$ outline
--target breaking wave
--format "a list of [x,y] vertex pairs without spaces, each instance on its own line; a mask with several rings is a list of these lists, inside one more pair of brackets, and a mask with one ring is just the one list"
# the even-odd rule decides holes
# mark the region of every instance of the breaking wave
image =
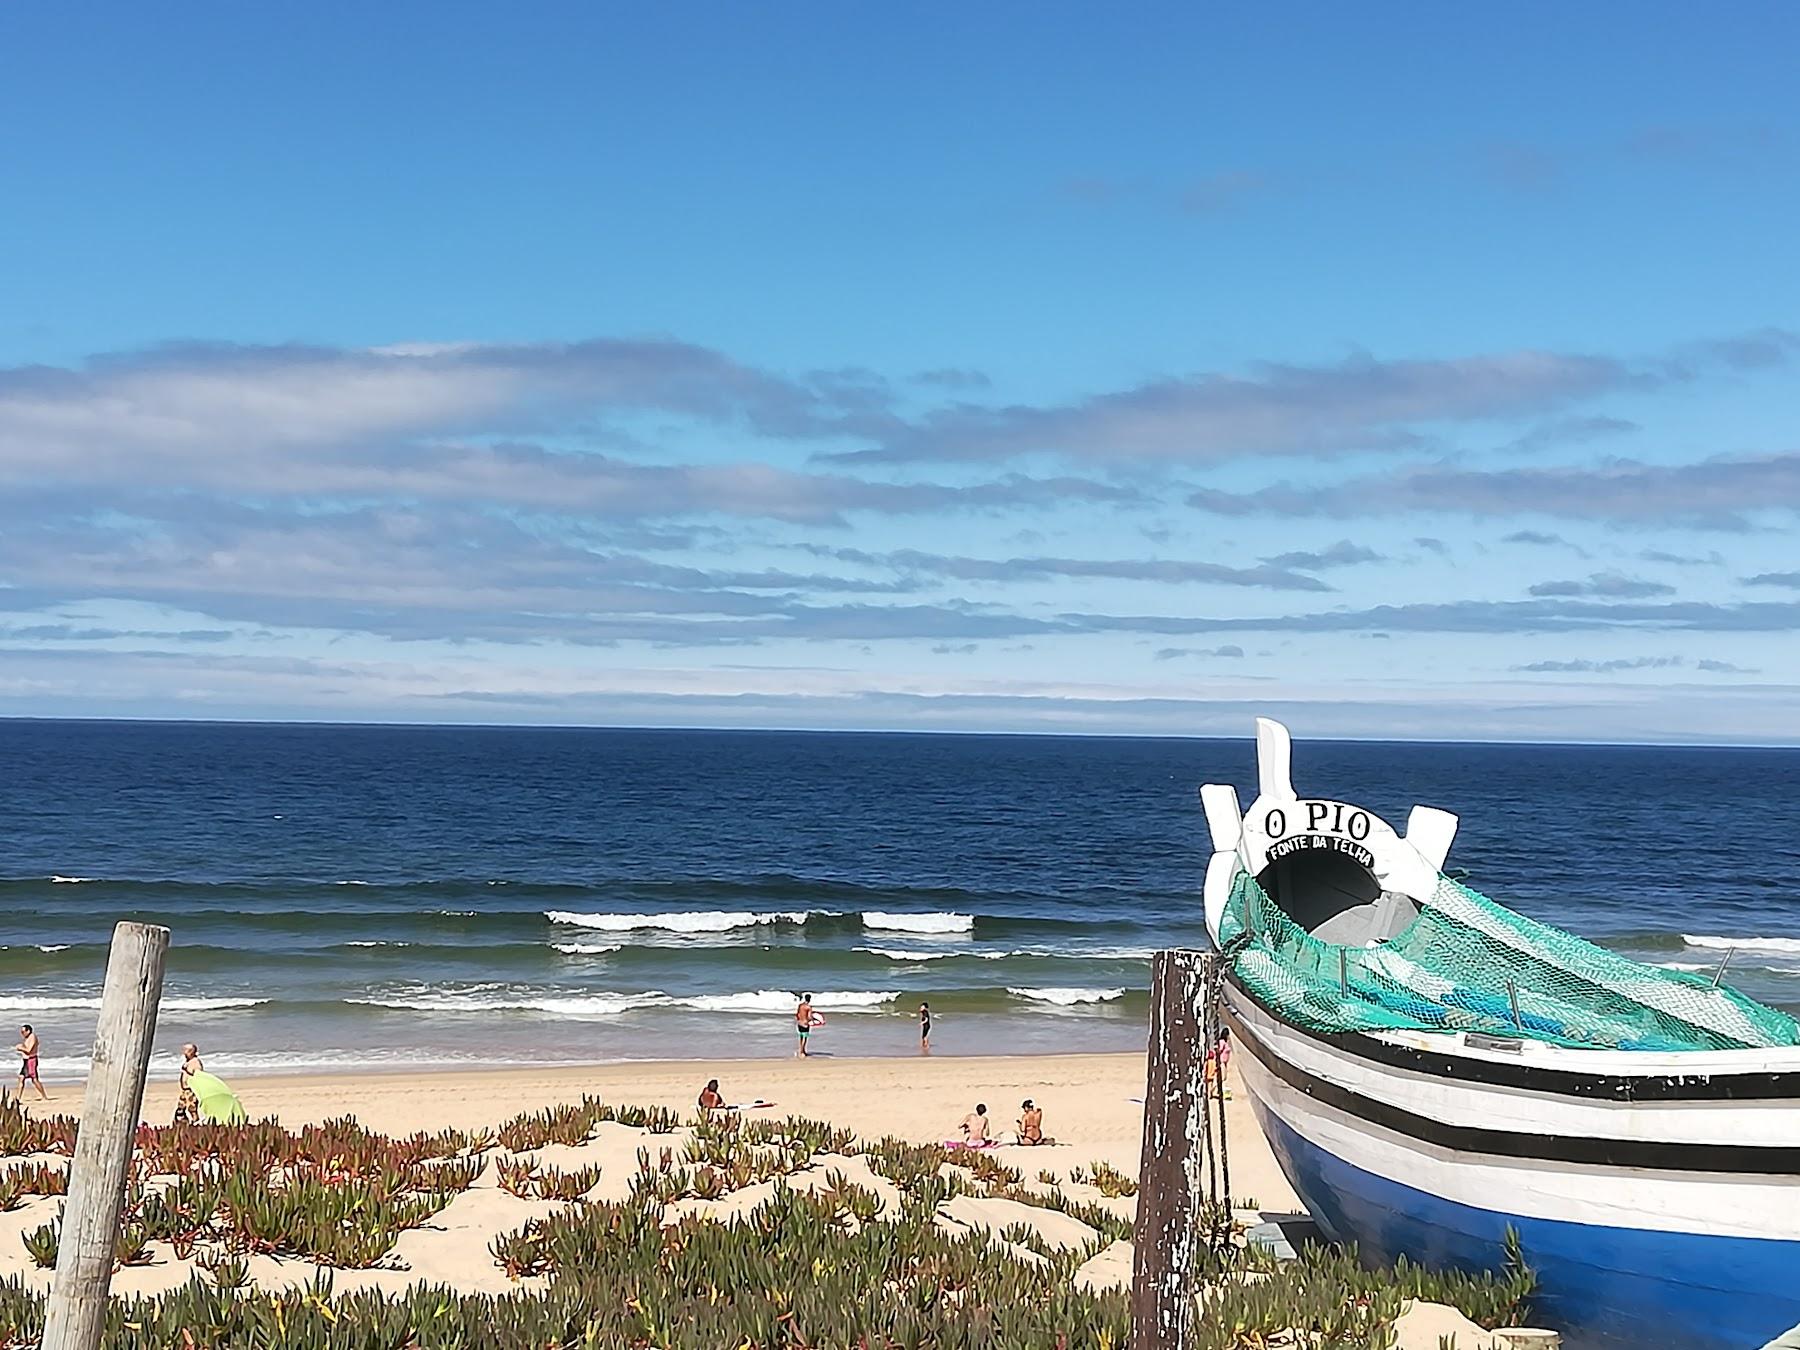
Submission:
[[1717,950],[1732,949],[1800,955],[1800,938],[1768,937],[1749,937],[1743,938],[1682,934],[1683,941],[1690,947]]
[[[642,1009],[677,1008],[711,1012],[792,1013],[798,996],[787,990],[760,990],[725,994],[676,997],[658,989],[633,993],[599,992],[570,996],[551,996],[521,991],[493,990],[423,990],[390,992],[345,1001],[354,1004],[398,1010],[457,1013],[532,1012],[567,1018],[607,1018]],[[850,1011],[875,1009],[900,997],[897,991],[828,991],[813,995],[813,1006],[822,1011]]]
[[1070,1006],[1111,1001],[1123,997],[1125,993],[1124,987],[1102,988],[1030,988],[1008,987],[1008,993],[1021,998],[1061,1006]]
[[[30,1012],[55,1011],[100,1008],[102,999],[98,996],[0,995],[0,1009]],[[177,997],[163,997],[159,1006],[162,1012],[200,1012],[254,1007],[269,1003],[270,999],[249,997]]]
[[656,929],[682,933],[715,933],[770,924],[804,924],[815,911],[741,912],[719,911],[692,911],[660,914],[586,913],[567,911],[547,911],[546,916],[551,922],[610,932]]
[[863,924],[867,929],[924,934],[959,934],[973,932],[975,920],[971,914],[947,913],[902,914],[877,911],[865,911],[861,916]]

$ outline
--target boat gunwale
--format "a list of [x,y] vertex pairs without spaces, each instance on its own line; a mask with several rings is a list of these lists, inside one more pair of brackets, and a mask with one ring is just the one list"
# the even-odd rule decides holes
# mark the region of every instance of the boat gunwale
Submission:
[[[1531,1042],[1545,1052],[1530,1060],[1462,1045],[1455,1032],[1402,1034],[1441,1035],[1447,1043],[1442,1049],[1413,1046],[1377,1033],[1321,1031],[1299,1024],[1259,998],[1235,977],[1227,977],[1231,992],[1295,1032],[1360,1059],[1425,1075],[1562,1096],[1634,1103],[1671,1102],[1783,1102],[1800,1100],[1800,1046],[1763,1050],[1687,1051],[1673,1055],[1656,1052],[1576,1049]],[[1553,1057],[1606,1057],[1597,1070],[1536,1062]],[[1791,1067],[1767,1068],[1737,1067],[1747,1055],[1765,1064],[1769,1056],[1788,1061]],[[1641,1073],[1612,1072],[1637,1062],[1645,1059]],[[1671,1068],[1671,1058],[1691,1067]]]

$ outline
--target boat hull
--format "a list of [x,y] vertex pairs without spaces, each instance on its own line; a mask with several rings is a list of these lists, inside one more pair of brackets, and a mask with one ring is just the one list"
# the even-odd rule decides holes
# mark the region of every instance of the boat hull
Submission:
[[[1800,1176],[1728,1175],[1615,1167],[1532,1157],[1526,1148],[1494,1153],[1461,1150],[1358,1115],[1356,1100],[1406,1100],[1424,1089],[1407,1075],[1342,1054],[1334,1065],[1319,1058],[1334,1051],[1276,1024],[1265,1011],[1238,1006],[1229,1018],[1239,1041],[1238,1067],[1277,1160],[1321,1229],[1335,1241],[1357,1243],[1367,1258],[1390,1263],[1402,1255],[1429,1267],[1494,1271],[1504,1262],[1507,1230],[1516,1231],[1527,1263],[1538,1275],[1533,1320],[1561,1329],[1571,1350],[1665,1347],[1669,1350],[1755,1350],[1800,1321]],[[1305,1043],[1313,1063],[1300,1072],[1291,1061],[1296,1043]],[[1505,1103],[1517,1114],[1519,1093]],[[1345,1083],[1368,1096],[1345,1094]]]

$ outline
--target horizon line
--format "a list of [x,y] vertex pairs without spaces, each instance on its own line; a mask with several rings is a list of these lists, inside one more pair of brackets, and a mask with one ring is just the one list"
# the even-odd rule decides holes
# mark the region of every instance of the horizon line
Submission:
[[[715,734],[994,737],[1049,739],[1237,742],[1254,740],[1254,726],[1242,735],[1223,733],[1153,733],[1149,732],[977,730],[959,728],[823,727],[557,722],[452,722],[338,719],[331,718],[199,717],[0,714],[0,723],[276,727],[310,727],[342,729],[505,731],[615,731]],[[1397,745],[1504,746],[1548,748],[1642,748],[1647,749],[1800,750],[1800,741],[1610,740],[1554,740],[1484,737],[1456,740],[1437,737],[1308,735],[1295,737],[1305,743]]]

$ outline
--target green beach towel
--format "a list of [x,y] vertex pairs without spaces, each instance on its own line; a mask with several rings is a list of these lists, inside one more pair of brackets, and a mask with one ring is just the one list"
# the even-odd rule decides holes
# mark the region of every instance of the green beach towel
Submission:
[[224,1082],[210,1073],[197,1072],[189,1075],[189,1085],[194,1094],[201,1116],[216,1123],[235,1124],[247,1122],[247,1114],[236,1096]]

